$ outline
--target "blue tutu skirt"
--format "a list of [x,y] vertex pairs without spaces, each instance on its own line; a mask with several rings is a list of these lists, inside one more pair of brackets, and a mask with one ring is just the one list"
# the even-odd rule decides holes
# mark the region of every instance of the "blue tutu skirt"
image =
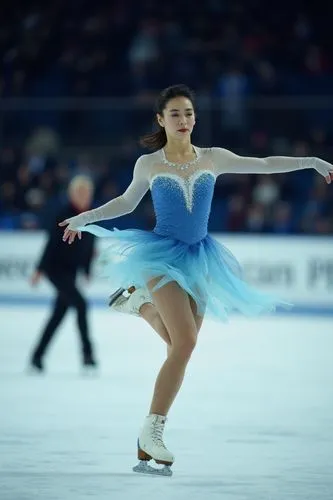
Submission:
[[108,238],[110,245],[101,254],[98,260],[99,274],[105,278],[109,278],[112,285],[127,288],[133,285],[137,288],[142,287],[147,287],[147,283],[154,278],[159,278],[154,290],[159,288],[172,281],[177,282],[196,302],[198,314],[208,316],[216,320],[227,321],[231,311],[238,311],[250,317],[275,311],[277,306],[288,308],[292,305],[278,298],[255,289],[243,279],[241,266],[231,252],[209,235],[195,244],[190,244],[148,231],[135,229],[123,230],[109,230],[96,225],[89,225],[80,228],[81,231],[88,232],[98,237]]

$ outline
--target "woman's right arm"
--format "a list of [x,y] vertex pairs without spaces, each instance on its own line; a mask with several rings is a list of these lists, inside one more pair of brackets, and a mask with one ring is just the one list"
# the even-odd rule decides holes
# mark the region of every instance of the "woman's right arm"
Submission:
[[134,168],[132,181],[124,193],[118,197],[95,209],[90,210],[73,217],[67,219],[59,223],[59,226],[67,226],[64,233],[63,240],[66,241],[69,237],[69,243],[71,243],[75,237],[76,233],[79,232],[79,239],[81,235],[77,228],[87,225],[86,224],[108,219],[113,219],[132,212],[137,206],[149,188],[149,184],[147,172],[144,163],[142,155],[137,161]]

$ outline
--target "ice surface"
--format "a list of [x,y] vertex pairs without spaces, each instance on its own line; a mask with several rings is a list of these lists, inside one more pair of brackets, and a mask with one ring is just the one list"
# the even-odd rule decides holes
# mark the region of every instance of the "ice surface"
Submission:
[[26,374],[27,358],[48,314],[47,307],[0,307],[0,500],[122,500],[126,499],[191,500],[333,500],[333,331],[331,319],[280,316],[249,321],[235,316],[227,326],[208,322],[203,326],[197,348],[189,365],[184,385],[170,413],[165,436],[166,443],[176,456],[172,479],[135,475],[131,469],[136,463],[136,438],[149,405],[156,374],[164,359],[165,349],[160,339],[142,319],[111,313],[105,309],[92,309],[90,319],[100,368],[97,376],[86,376],[81,369],[75,318],[69,313],[46,358],[47,374],[42,376]]

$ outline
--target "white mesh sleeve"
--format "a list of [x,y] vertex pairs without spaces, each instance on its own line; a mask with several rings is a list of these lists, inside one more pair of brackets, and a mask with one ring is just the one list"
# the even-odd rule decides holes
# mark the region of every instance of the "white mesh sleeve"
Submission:
[[275,156],[263,158],[247,157],[239,156],[228,150],[221,148],[211,148],[212,160],[216,170],[217,175],[225,173],[250,174],[254,173],[259,174],[270,174],[288,172],[304,169],[313,168],[320,174],[325,177],[333,173],[333,165],[319,158],[313,157],[297,157]]
[[73,230],[77,230],[80,226],[99,221],[109,219],[113,219],[131,212],[135,209],[149,188],[148,178],[142,156],[137,161],[134,168],[132,181],[124,193],[120,196],[95,209],[84,212],[74,217],[67,219],[66,222],[69,222],[68,229]]

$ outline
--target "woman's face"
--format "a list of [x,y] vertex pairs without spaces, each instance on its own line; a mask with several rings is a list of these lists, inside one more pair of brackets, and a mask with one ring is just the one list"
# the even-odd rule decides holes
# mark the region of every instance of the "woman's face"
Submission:
[[187,97],[176,97],[169,100],[163,112],[163,115],[157,115],[157,118],[160,125],[165,128],[167,136],[177,139],[189,138],[190,134],[191,134],[195,124],[195,115],[192,103]]

